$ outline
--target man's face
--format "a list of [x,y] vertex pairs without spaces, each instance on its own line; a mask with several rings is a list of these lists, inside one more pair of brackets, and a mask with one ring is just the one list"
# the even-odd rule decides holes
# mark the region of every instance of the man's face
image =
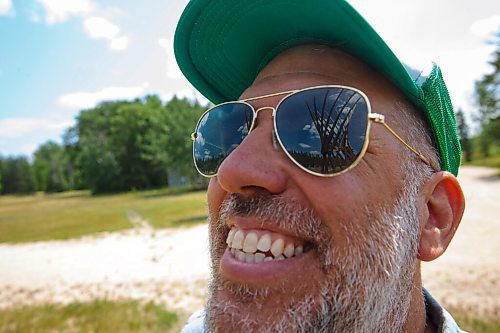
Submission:
[[[255,128],[221,165],[217,176],[211,180],[208,192],[212,265],[212,280],[207,312],[207,325],[215,331],[364,331],[399,331],[407,315],[414,278],[419,225],[415,210],[417,184],[407,184],[401,170],[401,145],[381,127],[371,126],[369,147],[361,163],[349,172],[332,178],[319,177],[306,173],[290,161],[273,139],[272,111],[264,110],[258,113]],[[365,64],[343,53],[325,47],[301,46],[284,52],[271,62],[244,93],[243,98],[320,85],[339,84],[355,87],[366,93],[375,112],[385,114],[389,123],[392,116],[397,114],[396,101],[404,98],[394,87]],[[253,100],[253,108],[275,107],[281,97]],[[243,250],[230,250],[242,240]],[[229,233],[232,240],[229,247],[226,242]]]

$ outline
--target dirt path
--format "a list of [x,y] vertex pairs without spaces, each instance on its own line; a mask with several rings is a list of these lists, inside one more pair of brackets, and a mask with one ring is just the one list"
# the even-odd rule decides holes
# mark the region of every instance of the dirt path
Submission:
[[104,234],[67,241],[54,241],[15,245],[0,245],[0,308],[34,303],[55,302],[65,303],[77,300],[85,301],[98,297],[112,299],[130,298],[162,302],[170,309],[181,310],[202,308],[208,274],[207,226],[203,225],[187,229],[167,230],[156,231],[144,225],[125,232]]
[[[208,272],[207,225],[171,230],[154,230],[131,211],[129,217],[135,221],[133,230],[117,233],[106,233],[74,240],[42,242],[17,245],[0,245],[0,308],[36,303],[83,301],[99,297],[114,299],[130,298],[163,302],[168,308],[186,313],[202,307],[204,302]],[[482,168],[462,168],[460,175],[467,201],[465,216],[452,244],[445,255],[434,262],[422,264],[424,284],[438,300],[447,306],[456,307],[481,314],[500,316],[500,178],[494,176],[494,170]]]

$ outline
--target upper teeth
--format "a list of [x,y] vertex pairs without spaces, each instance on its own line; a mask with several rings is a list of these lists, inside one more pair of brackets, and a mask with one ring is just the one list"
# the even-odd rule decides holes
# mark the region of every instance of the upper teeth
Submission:
[[244,230],[232,228],[229,233],[226,242],[235,258],[239,261],[249,263],[253,263],[264,262],[274,260],[280,260],[303,254],[303,246],[299,244],[295,245],[293,241],[289,240],[283,235],[267,232],[252,230]]

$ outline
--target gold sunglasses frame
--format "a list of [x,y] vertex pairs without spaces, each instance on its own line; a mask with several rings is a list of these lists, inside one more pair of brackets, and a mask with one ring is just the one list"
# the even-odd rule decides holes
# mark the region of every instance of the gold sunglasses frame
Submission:
[[[235,101],[231,101],[218,104],[208,109],[200,116],[195,129],[197,131],[200,123],[205,115],[214,109],[227,104],[232,104],[236,103],[248,105],[253,113],[252,123],[247,134],[247,137],[252,131],[259,112],[263,110],[272,110],[273,123],[274,134],[278,141],[282,149],[291,161],[301,169],[310,174],[322,177],[331,177],[339,175],[349,171],[360,163],[366,152],[369,142],[370,126],[372,122],[383,125],[393,136],[422,160],[423,162],[436,171],[428,159],[402,139],[385,121],[385,116],[381,114],[371,112],[371,106],[370,101],[366,95],[358,89],[353,87],[340,85],[321,85],[300,89],[274,93]],[[277,130],[276,117],[276,113],[283,101],[295,94],[309,90],[320,88],[339,88],[353,91],[362,96],[366,103],[367,109],[367,126],[363,146],[359,154],[350,166],[341,171],[330,174],[317,173],[306,168],[297,162],[288,152],[282,142]],[[257,100],[279,96],[285,95],[278,103],[275,107],[263,107],[256,110],[249,102]],[[195,161],[195,141],[197,137],[197,132],[194,132],[190,135],[193,142],[193,161]],[[205,177],[210,178],[217,176],[218,172],[213,175],[207,175],[200,171],[196,163],[194,162],[195,167],[200,174]]]

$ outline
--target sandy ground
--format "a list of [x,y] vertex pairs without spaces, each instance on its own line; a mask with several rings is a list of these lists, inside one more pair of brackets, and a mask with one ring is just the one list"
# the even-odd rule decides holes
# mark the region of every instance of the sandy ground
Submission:
[[165,304],[169,309],[189,311],[203,307],[209,268],[208,259],[207,226],[202,225],[193,228],[172,230],[155,230],[146,226],[134,228],[125,232],[100,234],[75,240],[41,242],[18,245],[0,245],[0,308],[50,302],[65,303],[77,300],[84,301],[96,298],[153,300]]
[[[0,245],[0,308],[43,303],[65,303],[77,300],[84,301],[96,298],[153,300],[183,313],[188,313],[203,307],[208,277],[207,225],[171,230],[154,230],[132,211],[129,216],[135,228],[126,232],[106,233],[74,240],[41,242],[17,245]],[[459,178],[463,186],[467,202],[465,216],[452,244],[445,255],[431,263],[424,263],[422,267],[424,284],[438,300],[445,305],[484,315],[500,316],[500,177],[495,176],[495,170],[469,167],[461,169]]]

